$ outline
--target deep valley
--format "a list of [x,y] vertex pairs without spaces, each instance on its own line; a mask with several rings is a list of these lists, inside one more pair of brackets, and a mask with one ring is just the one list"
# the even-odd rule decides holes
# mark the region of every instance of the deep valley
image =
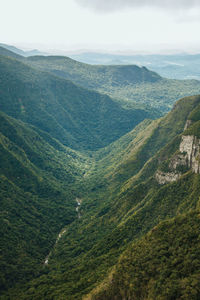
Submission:
[[146,68],[133,65],[119,66],[94,66],[78,62],[67,57],[47,56],[42,55],[26,57],[0,47],[0,201],[1,205],[0,218],[0,299],[19,300],[35,299],[104,300],[200,299],[200,132],[200,81],[166,79]]

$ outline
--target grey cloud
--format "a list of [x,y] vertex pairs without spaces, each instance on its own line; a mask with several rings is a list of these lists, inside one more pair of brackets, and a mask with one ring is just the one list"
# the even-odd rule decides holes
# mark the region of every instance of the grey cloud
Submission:
[[195,7],[199,7],[200,9],[200,1],[198,0],[74,0],[83,7],[87,7],[96,11],[103,12],[115,11],[128,8],[129,8],[152,7],[165,9],[176,10],[182,10],[189,9]]

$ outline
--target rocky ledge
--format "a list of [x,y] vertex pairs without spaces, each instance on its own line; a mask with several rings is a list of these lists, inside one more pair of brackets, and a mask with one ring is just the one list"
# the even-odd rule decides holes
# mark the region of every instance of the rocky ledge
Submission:
[[175,181],[179,179],[181,175],[181,173],[169,172],[167,172],[157,171],[155,175],[155,177],[158,183],[160,184],[164,184],[169,183]]

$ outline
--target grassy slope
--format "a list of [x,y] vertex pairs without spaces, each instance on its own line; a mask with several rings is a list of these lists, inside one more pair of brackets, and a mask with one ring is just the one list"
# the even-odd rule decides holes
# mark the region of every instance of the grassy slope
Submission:
[[[82,218],[74,222],[73,224],[66,227],[67,233],[57,245],[52,254],[46,275],[32,281],[26,288],[26,292],[17,290],[21,299],[33,298],[46,299],[52,298],[61,299],[81,299],[82,295],[86,294],[102,280],[104,279],[110,268],[117,263],[118,257],[128,246],[133,241],[137,240],[162,221],[175,216],[180,213],[183,213],[198,206],[200,194],[200,176],[189,172],[185,174],[179,181],[164,186],[160,186],[156,181],[153,176],[163,159],[168,159],[168,156],[173,154],[177,150],[178,142],[172,139],[183,130],[184,124],[189,114],[199,104],[199,97],[192,97],[178,102],[173,111],[159,123],[153,133],[149,137],[148,143],[144,143],[146,148],[149,143],[150,154],[152,142],[157,148],[157,152],[154,158],[149,160],[140,172],[134,176],[134,170],[130,171],[128,180],[122,181],[120,186],[116,191],[114,183],[102,187],[101,191],[94,191],[85,198],[82,207]],[[170,142],[162,151],[158,152],[167,142]],[[141,152],[145,149],[141,146],[137,153]],[[16,293],[16,290],[9,294],[12,300],[12,293]]]
[[0,97],[0,109],[9,115],[16,118],[29,123],[50,134],[64,144],[75,149],[88,149],[93,150],[107,145],[129,131],[140,122],[146,118],[156,117],[156,114],[151,110],[136,109],[134,108],[126,109],[106,95],[84,89],[75,85],[71,82],[57,77],[53,75],[35,70],[24,64],[16,60],[2,56],[0,56],[0,66],[1,70],[0,77],[1,90]]
[[101,93],[105,93],[119,100],[133,100],[138,106],[145,105],[159,109],[163,112],[169,111],[172,107],[175,101],[185,96],[189,96],[200,93],[200,82],[195,80],[175,80],[162,78],[157,74],[145,68],[140,68],[134,65],[126,66],[98,66],[90,65],[78,62],[66,57],[49,56],[51,57],[36,56],[28,58],[26,62],[33,66],[53,73],[60,77],[69,79],[78,84],[84,87],[100,91]]

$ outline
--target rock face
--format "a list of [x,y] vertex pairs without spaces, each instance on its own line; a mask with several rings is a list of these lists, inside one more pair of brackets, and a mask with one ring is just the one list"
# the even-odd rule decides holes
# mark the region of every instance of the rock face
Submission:
[[155,177],[158,183],[160,184],[164,184],[169,183],[175,181],[179,179],[181,175],[181,173],[169,172],[166,173],[161,171],[157,171]]
[[[187,170],[191,169],[194,173],[199,174],[200,174],[200,139],[193,135],[182,135],[182,139],[179,148],[179,153],[177,153],[171,158],[168,168],[169,166],[169,171],[167,172],[157,171],[155,175],[156,180],[160,184],[164,184],[172,182],[178,180],[180,177],[184,172],[183,170],[187,171]],[[189,119],[186,123],[185,128],[186,129],[191,125],[191,121]]]
[[180,150],[181,153],[185,154],[185,157],[188,168],[192,169],[192,171],[199,174],[200,172],[200,139],[192,135],[185,136],[183,135],[179,150]]

